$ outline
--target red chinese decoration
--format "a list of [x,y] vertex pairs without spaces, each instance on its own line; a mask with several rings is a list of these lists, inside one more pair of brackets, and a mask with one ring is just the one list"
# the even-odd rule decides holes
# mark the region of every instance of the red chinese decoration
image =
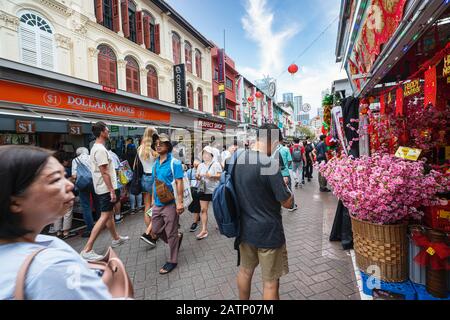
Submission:
[[298,72],[299,69],[297,65],[295,64],[291,64],[288,68],[288,72],[292,75],[293,75]]
[[385,98],[384,95],[381,95],[380,98],[380,114],[385,114],[386,108]]
[[443,243],[434,243],[428,240],[428,238],[421,234],[417,233],[413,235],[413,240],[416,245],[422,248],[421,252],[414,258],[415,262],[422,266],[430,266],[432,270],[450,270],[450,265],[447,260],[450,256],[450,248],[447,244]]
[[403,91],[401,87],[398,87],[396,91],[396,109],[395,114],[398,116],[402,116],[404,115],[403,100]]
[[254,101],[254,97],[253,96],[249,96],[247,99],[249,103],[252,103]]
[[257,91],[255,95],[257,99],[262,99],[263,96],[261,92],[258,91],[258,93]]
[[425,98],[424,105],[425,107],[431,104],[432,106],[436,106],[436,97],[437,93],[436,80],[437,79],[436,66],[435,66],[428,68],[424,75],[425,79],[424,100]]

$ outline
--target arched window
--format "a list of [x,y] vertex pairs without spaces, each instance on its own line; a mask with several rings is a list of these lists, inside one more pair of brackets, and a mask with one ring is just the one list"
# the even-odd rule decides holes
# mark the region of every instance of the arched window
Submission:
[[37,14],[32,12],[22,13],[20,17],[20,26],[19,31],[20,43],[21,59],[23,63],[49,70],[54,70],[55,61],[54,34],[52,28],[46,20]]
[[185,56],[186,68],[188,72],[192,73],[192,48],[191,44],[187,41],[185,41]]
[[156,69],[152,66],[148,66],[147,69],[148,70],[147,75],[147,85],[148,97],[156,99],[159,99],[158,86],[158,77]]
[[189,108],[194,108],[194,93],[192,84],[188,83],[187,86],[187,104]]
[[139,66],[135,59],[128,55],[125,59],[126,63],[127,61],[126,68],[126,87],[127,92],[138,94],[140,94],[140,81]]
[[99,50],[98,59],[98,66],[99,84],[108,87],[113,88],[117,88],[117,61],[116,56],[113,50],[109,46],[105,45],[99,45],[97,49]]
[[179,65],[177,64],[181,64],[181,39],[179,35],[177,33],[173,32],[172,35],[172,40],[173,58],[174,64]]
[[197,91],[198,106],[198,110],[201,111],[203,111],[203,92],[201,88],[198,88]]
[[122,0],[121,5],[122,23],[122,27],[125,37],[134,42],[137,43],[137,38],[136,9],[136,5],[133,1],[129,0]]
[[195,57],[196,73],[197,77],[202,78],[202,55],[201,53],[197,48],[195,52]]

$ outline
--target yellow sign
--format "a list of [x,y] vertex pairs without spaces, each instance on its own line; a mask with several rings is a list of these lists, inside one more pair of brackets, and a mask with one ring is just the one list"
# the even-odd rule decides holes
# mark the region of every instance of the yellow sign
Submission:
[[446,160],[450,160],[450,146],[446,146],[445,149],[445,158]]
[[438,212],[438,216],[443,219],[447,219],[450,220],[450,211],[444,210],[439,210]]
[[425,251],[431,256],[432,256],[437,252],[431,247],[430,247]]
[[404,96],[407,97],[420,93],[421,90],[419,78],[404,85]]
[[220,117],[226,117],[226,111],[220,111],[219,114]]
[[219,84],[218,89],[219,92],[225,92],[225,88],[224,84]]
[[450,75],[450,55],[446,55],[448,56],[444,57],[444,63],[443,72],[443,76],[446,77]]
[[407,160],[417,161],[422,151],[421,149],[417,149],[405,147],[399,147],[395,155],[396,157],[401,158]]

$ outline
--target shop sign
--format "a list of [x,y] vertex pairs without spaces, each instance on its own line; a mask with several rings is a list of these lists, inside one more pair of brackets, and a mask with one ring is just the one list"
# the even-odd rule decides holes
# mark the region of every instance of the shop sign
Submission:
[[220,83],[224,83],[225,81],[225,53],[223,49],[219,49],[217,59],[218,59],[217,63],[218,67],[218,82]]
[[110,132],[113,133],[119,132],[119,127],[117,126],[111,126],[110,128]]
[[106,92],[112,93],[116,93],[116,89],[114,88],[103,86],[102,85],[102,90]]
[[417,161],[422,151],[421,149],[417,149],[405,147],[399,147],[399,148],[396,153],[395,156],[402,159],[414,161]]
[[211,121],[203,120],[198,119],[198,126],[203,129],[207,130],[211,129],[223,131],[225,130],[225,124]]
[[69,135],[82,135],[82,125],[80,124],[70,123],[68,124],[69,130]]
[[407,97],[415,95],[419,93],[420,93],[421,90],[419,78],[404,85],[404,96]]
[[16,120],[16,132],[19,133],[34,133],[36,132],[35,123],[34,121],[28,121],[20,120]]
[[48,107],[59,109],[118,117],[154,121],[170,122],[170,113],[161,111],[131,106],[132,105],[121,104],[80,95],[57,91],[50,90],[33,86],[0,80],[0,101],[4,101],[32,105]]
[[447,55],[444,59],[443,76],[446,77],[447,77],[447,83],[450,84],[450,55]]
[[219,84],[218,89],[219,93],[225,92],[225,85],[223,84]]
[[174,65],[174,86],[175,100],[175,104],[179,106],[186,106],[186,87],[185,70],[185,66],[184,64]]

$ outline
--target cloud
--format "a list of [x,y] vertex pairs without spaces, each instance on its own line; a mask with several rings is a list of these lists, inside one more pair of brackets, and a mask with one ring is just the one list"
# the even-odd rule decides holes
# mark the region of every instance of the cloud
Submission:
[[[245,8],[246,14],[241,20],[244,29],[246,33],[246,37],[256,43],[259,49],[259,56],[260,60],[258,69],[246,68],[246,71],[250,74],[258,76],[252,80],[260,78],[264,75],[273,75],[278,74],[285,66],[283,55],[283,49],[288,40],[297,34],[300,30],[299,25],[295,24],[285,27],[278,31],[275,31],[273,26],[274,16],[272,9],[267,6],[267,0],[245,0]],[[243,69],[241,72],[245,74]]]

